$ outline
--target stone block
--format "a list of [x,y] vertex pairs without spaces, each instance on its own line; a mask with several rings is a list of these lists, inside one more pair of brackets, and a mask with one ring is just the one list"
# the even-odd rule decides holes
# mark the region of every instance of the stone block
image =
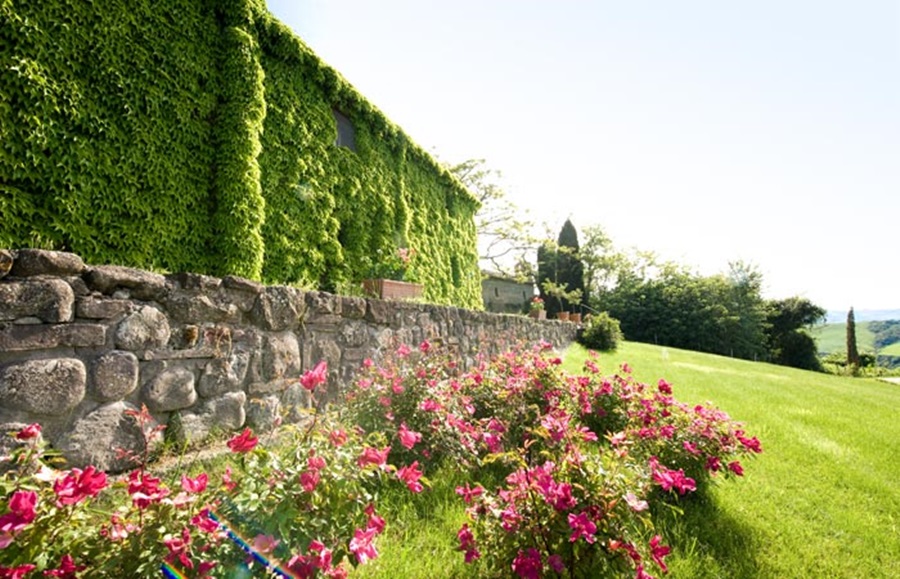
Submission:
[[[68,432],[62,434],[54,443],[67,460],[67,466],[83,468],[88,465],[92,465],[101,470],[112,472],[118,472],[132,468],[136,465],[131,459],[119,456],[119,449],[140,455],[144,449],[144,438],[135,418],[126,413],[138,411],[136,407],[123,401],[118,401],[98,407],[76,422]],[[156,437],[151,443],[151,449],[161,443],[161,437]],[[157,423],[152,419],[147,429],[155,427]]]
[[346,296],[341,296],[341,314],[344,318],[353,319],[361,319],[365,317],[367,305],[365,298]]
[[0,406],[8,409],[28,412],[41,415],[58,416],[69,412],[83,400],[86,388],[86,372],[84,364],[79,359],[65,358],[30,360],[11,364],[0,370]]
[[0,284],[0,321],[9,321],[24,317],[36,317],[48,323],[70,322],[73,318],[74,300],[74,294],[71,287],[66,282],[56,279],[39,279],[41,280],[9,281]]
[[246,412],[247,424],[256,431],[263,432],[271,430],[279,424],[281,416],[281,403],[277,396],[252,397],[247,403]]
[[86,267],[81,257],[73,253],[35,249],[20,249],[17,253],[10,275],[17,277],[26,277],[42,275],[54,276],[81,275]]
[[123,399],[137,388],[139,373],[139,364],[136,356],[132,352],[118,351],[111,351],[95,358],[91,365],[90,381],[91,387],[90,391],[93,397],[102,402],[106,402]]
[[221,430],[230,431],[241,428],[245,424],[246,418],[245,404],[247,399],[245,392],[228,392],[217,398],[204,402],[201,408],[201,414],[210,427],[215,427]]
[[167,344],[170,337],[170,327],[165,314],[155,307],[149,306],[142,306],[119,323],[115,333],[115,342],[118,349],[131,350],[140,350],[162,348]]
[[265,336],[263,341],[264,345],[261,358],[261,365],[262,377],[264,381],[269,381],[287,378],[294,378],[299,377],[302,366],[299,343],[295,335],[290,332],[283,332],[278,334],[270,334]]
[[0,249],[0,279],[4,278],[10,271],[14,262],[14,256],[12,252],[8,250],[4,249]]
[[171,293],[166,303],[167,310],[174,320],[186,323],[217,323],[222,322],[239,323],[241,319],[241,311],[235,304],[221,303],[216,302],[206,295],[191,295],[180,293]]
[[274,331],[293,330],[299,326],[304,317],[306,309],[303,292],[297,288],[282,286],[273,286],[265,289],[265,291],[259,294],[250,313],[251,321],[262,329]]
[[197,387],[198,394],[205,398],[212,398],[228,392],[242,390],[249,364],[250,356],[249,352],[235,352],[230,357],[214,359],[207,363],[200,377]]
[[75,313],[77,318],[93,319],[109,319],[116,318],[132,311],[134,305],[132,301],[104,298],[93,296],[86,296],[76,301],[75,308]]
[[167,367],[145,383],[142,389],[142,398],[150,410],[156,412],[165,412],[187,408],[193,405],[197,399],[194,374],[187,368],[180,366]]
[[142,270],[119,266],[106,265],[89,268],[82,276],[90,289],[108,295],[113,295],[118,289],[125,288],[129,290],[129,295],[137,299],[161,301],[168,291],[165,276]]
[[51,349],[59,347],[93,347],[105,345],[106,339],[106,327],[101,325],[93,324],[71,323],[73,324],[9,326],[0,327],[0,351],[19,351],[43,349]]
[[196,290],[204,292],[213,292],[219,288],[222,284],[222,279],[215,277],[194,273],[182,272],[166,276],[167,279],[177,285],[179,288],[187,290]]
[[330,314],[340,316],[343,302],[342,297],[324,292],[315,291],[306,293],[306,304],[310,313],[315,314]]

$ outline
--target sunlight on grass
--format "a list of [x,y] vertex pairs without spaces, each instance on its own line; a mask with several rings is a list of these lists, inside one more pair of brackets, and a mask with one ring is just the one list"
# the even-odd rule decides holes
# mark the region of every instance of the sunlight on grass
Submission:
[[[684,519],[673,521],[673,575],[693,577],[754,577],[765,576],[828,577],[900,577],[900,496],[896,450],[900,432],[896,414],[900,401],[900,388],[877,380],[846,378],[636,343],[624,343],[616,353],[601,355],[602,369],[610,372],[627,360],[640,380],[653,383],[662,376],[672,383],[676,398],[691,403],[711,402],[748,426],[762,441],[764,453],[746,466],[747,478],[739,484],[728,483],[713,487],[712,503],[694,511],[691,504]],[[575,346],[568,351],[566,363],[575,372],[586,354]]]

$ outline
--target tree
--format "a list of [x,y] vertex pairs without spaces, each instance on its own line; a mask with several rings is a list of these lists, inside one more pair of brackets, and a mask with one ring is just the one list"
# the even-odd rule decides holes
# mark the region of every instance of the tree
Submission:
[[537,238],[531,233],[534,227],[534,222],[522,216],[528,214],[510,201],[499,183],[501,176],[500,172],[486,167],[485,159],[469,159],[458,164],[445,166],[471,193],[482,205],[474,217],[478,238],[479,262],[482,269],[517,279],[533,279],[533,268],[527,257],[538,243]]
[[556,245],[546,240],[538,249],[537,278],[542,297],[545,301],[548,317],[554,317],[558,312],[578,310],[583,302],[585,289],[584,278],[584,266],[581,262],[577,234],[574,226],[568,218],[561,229]]
[[847,315],[846,330],[847,364],[857,368],[860,366],[860,358],[857,346],[855,316],[853,307],[851,307]]
[[787,299],[771,301],[767,330],[770,354],[774,363],[808,370],[821,370],[821,363],[818,358],[815,340],[804,330],[825,319],[826,311],[804,298],[792,297]]

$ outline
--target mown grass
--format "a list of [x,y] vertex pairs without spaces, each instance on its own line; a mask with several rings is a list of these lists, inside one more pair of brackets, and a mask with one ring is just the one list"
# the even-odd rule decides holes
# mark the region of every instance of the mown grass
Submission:
[[[602,371],[613,374],[622,362],[630,363],[638,380],[654,383],[662,376],[673,384],[677,399],[691,403],[711,402],[745,424],[748,432],[763,441],[764,453],[746,464],[746,478],[713,486],[707,499],[687,501],[683,517],[660,515],[660,524],[674,552],[669,559],[672,577],[730,578],[783,577],[900,577],[900,498],[898,458],[900,387],[883,382],[834,376],[637,343],[623,343],[617,352],[601,355]],[[433,490],[411,498],[408,493],[388,494],[379,506],[389,525],[379,544],[380,558],[354,572],[353,577],[460,577],[472,575],[454,548],[456,531],[464,520],[463,508],[452,491],[467,475],[451,466],[432,476]],[[586,352],[576,345],[568,350],[565,363],[571,371],[579,371]]]

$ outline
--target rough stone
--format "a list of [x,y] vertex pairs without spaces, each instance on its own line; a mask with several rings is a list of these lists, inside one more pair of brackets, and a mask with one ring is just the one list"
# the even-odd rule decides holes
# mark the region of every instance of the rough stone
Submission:
[[70,322],[73,318],[74,294],[71,287],[64,281],[57,279],[42,279],[38,280],[17,281],[0,283],[0,321],[11,321],[17,318],[34,316],[48,323]]
[[311,407],[312,402],[309,391],[303,388],[301,384],[295,382],[282,392],[280,397],[282,405],[282,414],[288,422],[298,422],[307,416],[305,410]]
[[353,348],[360,347],[366,344],[369,339],[369,333],[368,328],[364,323],[356,321],[345,322],[341,327],[339,331],[340,341],[342,345]]
[[134,307],[133,302],[126,300],[120,300],[89,296],[76,300],[76,317],[88,319],[109,319],[118,317],[131,311]]
[[16,325],[39,325],[43,323],[42,319],[35,317],[29,316],[27,317],[19,318],[15,319],[12,323]]
[[298,378],[302,367],[301,362],[299,342],[294,334],[290,332],[283,332],[278,334],[272,334],[265,336],[262,357],[262,378],[267,381],[288,378]]
[[105,345],[106,339],[106,326],[91,324],[73,323],[71,324],[45,325],[32,325],[0,327],[0,352],[46,349],[51,349],[59,347],[93,347]]
[[245,424],[246,418],[245,406],[247,398],[245,392],[229,392],[217,398],[206,401],[202,406],[202,414],[209,425],[225,431],[235,430],[242,427]]
[[248,370],[250,356],[249,352],[235,352],[230,357],[214,359],[207,363],[200,377],[197,388],[199,395],[205,398],[212,398],[223,394],[227,392],[241,390]]
[[70,285],[76,298],[84,297],[90,295],[91,292],[84,281],[80,276],[70,276],[63,279]]
[[193,405],[197,399],[197,395],[194,385],[195,380],[192,371],[180,365],[172,368],[167,368],[143,385],[142,398],[152,412],[165,412],[187,408]]
[[343,318],[354,319],[361,319],[365,317],[367,305],[365,298],[346,296],[341,296],[341,310]]
[[138,384],[139,366],[137,358],[133,353],[124,351],[111,351],[95,358],[91,366],[91,392],[94,398],[102,402],[121,400],[136,389]]
[[222,280],[222,285],[226,288],[250,293],[255,295],[263,292],[266,286],[257,282],[234,276],[225,276]]
[[305,314],[306,307],[303,297],[303,292],[295,288],[283,286],[273,286],[265,289],[265,291],[259,294],[250,313],[251,319],[255,324],[266,330],[279,331],[296,329],[300,324]]
[[[125,411],[138,411],[136,407],[123,401],[119,401],[101,406],[74,423],[72,429],[53,442],[67,460],[67,466],[83,468],[88,465],[93,465],[99,469],[112,472],[118,472],[135,466],[134,462],[127,458],[118,458],[119,449],[140,454],[144,449],[144,439],[141,431],[134,418]],[[161,442],[160,437],[156,437],[151,443],[151,449]],[[153,428],[157,424],[152,419],[147,428]]]
[[137,350],[161,348],[166,345],[170,337],[170,328],[167,318],[159,309],[149,306],[143,306],[125,318],[118,326],[115,333],[115,342],[118,349],[131,350]]
[[0,423],[0,476],[9,471],[15,469],[15,464],[8,460],[13,451],[30,444],[39,444],[43,438],[43,434],[39,433],[36,439],[26,440],[17,440],[13,435],[29,425],[21,422],[7,422],[5,423]]
[[4,249],[0,249],[0,279],[1,279],[8,275],[13,265],[14,261],[14,256],[12,252],[8,250]]
[[0,370],[0,405],[8,409],[26,411],[34,414],[56,416],[69,412],[83,400],[86,387],[86,373],[84,365],[80,360],[69,358],[30,360],[11,364]]
[[205,292],[212,292],[216,290],[221,286],[222,282],[220,278],[194,273],[181,272],[167,276],[168,280],[174,282],[178,287],[188,290],[197,290]]
[[85,265],[81,257],[73,253],[35,249],[22,249],[18,251],[10,275],[18,277],[27,277],[39,275],[51,275],[56,276],[79,275],[85,270]]
[[247,403],[246,414],[247,424],[252,427],[255,431],[268,431],[274,428],[280,423],[281,413],[281,403],[277,396],[252,397]]
[[168,290],[165,277],[161,275],[142,270],[119,266],[106,265],[94,267],[87,270],[83,276],[90,289],[109,295],[113,294],[118,289],[127,287],[130,296],[142,300],[153,300],[160,301],[164,297]]
[[306,293],[306,303],[310,312],[316,314],[329,314],[340,315],[343,301],[340,296],[338,296],[324,292],[315,291]]
[[223,304],[217,303],[205,295],[196,295],[176,294],[171,296],[166,305],[168,310],[173,319],[180,322],[191,323],[216,322],[227,322],[238,323],[241,318],[241,310],[234,304]]

